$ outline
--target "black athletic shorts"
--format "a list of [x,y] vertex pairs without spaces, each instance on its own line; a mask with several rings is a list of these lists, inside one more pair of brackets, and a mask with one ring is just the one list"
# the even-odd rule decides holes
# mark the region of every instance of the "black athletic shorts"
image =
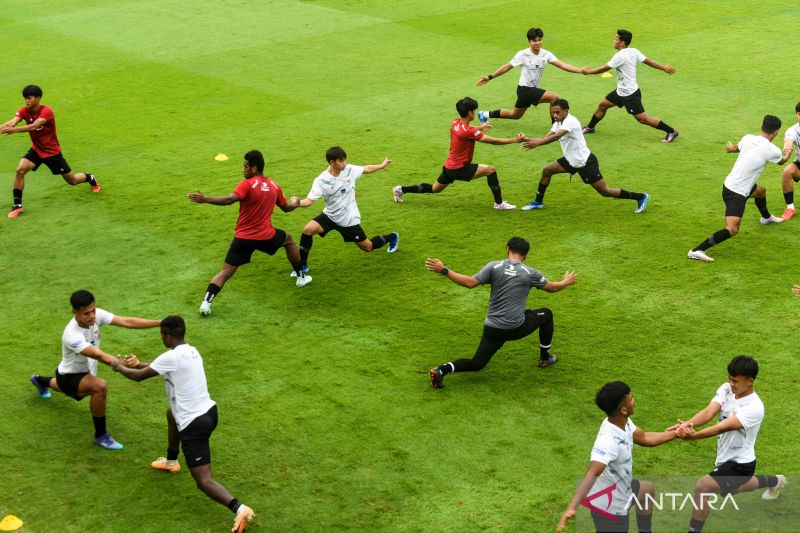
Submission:
[[322,213],[313,219],[315,221],[323,228],[323,233],[319,234],[321,238],[324,237],[332,230],[338,231],[341,235],[344,242],[358,242],[367,240],[367,237],[363,229],[360,225],[356,225],[347,227],[341,226],[332,221],[325,213]]
[[613,91],[606,96],[606,99],[611,102],[617,107],[624,107],[630,115],[635,115],[645,112],[641,99],[641,90],[637,89],[633,94],[626,96],[619,95],[616,90]]
[[33,171],[36,171],[43,162],[50,170],[53,175],[62,175],[71,172],[71,168],[63,156],[61,152],[54,156],[42,158],[31,148],[23,157],[23,159],[27,159],[35,164]]
[[536,309],[526,309],[525,314],[525,318],[523,324],[513,329],[502,329],[485,325],[483,331],[483,336],[502,343],[507,341],[518,340],[528,336],[546,323],[552,320],[552,312],[547,308],[540,308]]
[[758,186],[754,184],[748,196],[746,197],[729,189],[723,185],[722,198],[725,204],[725,216],[742,217],[744,213],[747,200],[753,193]]
[[468,163],[462,167],[455,169],[447,169],[446,167],[442,166],[442,172],[437,179],[437,182],[446,185],[452,184],[455,180],[464,181],[471,181],[477,171],[479,165],[474,163]]
[[557,160],[557,163],[568,172],[572,175],[578,173],[584,183],[589,184],[595,183],[603,178],[599,168],[599,163],[596,156],[591,152],[584,167],[577,168],[570,165],[566,158],[562,157]]
[[90,373],[73,373],[61,374],[56,370],[55,375],[56,381],[59,388],[63,393],[79,401],[85,397],[78,395],[78,390],[79,384],[83,377]]
[[537,106],[546,91],[543,89],[537,87],[517,86],[517,100],[515,104],[515,108],[528,108],[532,105]]
[[[592,510],[591,514],[595,527],[596,533],[628,533],[629,529],[629,514],[621,515],[615,515],[613,519],[602,515]],[[631,490],[634,495],[638,494],[640,486],[639,480],[635,479],[631,481]]]
[[249,263],[253,252],[257,250],[270,255],[274,255],[282,246],[286,239],[286,235],[285,231],[275,228],[276,234],[270,240],[254,240],[235,238],[232,241],[225,259],[225,263],[234,266],[240,266]]
[[720,487],[720,494],[723,496],[738,492],[738,488],[747,482],[753,477],[756,467],[756,461],[748,463],[738,463],[731,461],[727,461],[718,466],[709,474],[717,482]]
[[[800,171],[800,161],[797,160],[792,163],[793,164],[794,164],[797,170]],[[792,177],[793,181],[796,183],[800,182],[800,177]]]
[[218,415],[217,406],[213,405],[206,413],[195,418],[189,425],[179,432],[179,436],[187,466],[191,469],[195,467],[206,465],[211,463],[211,453],[209,440],[218,423]]

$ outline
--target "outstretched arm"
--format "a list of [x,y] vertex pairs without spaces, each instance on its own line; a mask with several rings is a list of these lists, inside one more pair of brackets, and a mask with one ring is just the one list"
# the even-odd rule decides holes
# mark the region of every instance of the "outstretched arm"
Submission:
[[89,346],[80,352],[84,356],[98,361],[113,367],[115,364],[120,363],[118,358],[104,352],[99,348],[93,345]]
[[19,127],[13,127],[21,120],[17,117],[14,118],[5,124],[0,129],[0,133],[7,135],[10,135],[16,133],[20,133],[34,131],[42,127],[48,121],[43,118],[36,119],[32,124]]
[[710,437],[713,437],[725,432],[738,430],[744,428],[736,415],[734,415],[714,425],[698,431],[694,431],[694,429],[690,427],[681,427],[677,432],[680,437],[687,440],[697,440]]
[[567,63],[560,60],[558,60],[551,63],[553,65],[565,71],[572,73],[580,74],[584,71],[580,68]]
[[481,76],[477,82],[476,85],[480,86],[486,84],[492,79],[500,76],[504,74],[513,68],[513,66],[511,63],[507,63],[494,71],[490,74],[486,76]]
[[525,136],[524,133],[519,133],[511,138],[497,138],[491,137],[487,135],[483,135],[478,141],[479,142],[496,145],[501,145],[519,143],[525,140]]
[[134,381],[141,381],[158,375],[158,373],[150,367],[148,363],[139,363],[138,359],[135,367],[128,366],[130,358],[126,358],[126,361],[117,361],[117,365],[113,365],[113,369],[127,378]]
[[566,287],[575,283],[576,279],[576,274],[573,270],[568,272],[566,272],[562,280],[558,282],[549,281],[542,289],[547,292],[554,293],[560,291]]
[[0,126],[0,131],[1,131],[6,128],[12,128],[18,124],[22,119],[16,116],[15,116]]
[[559,139],[564,135],[569,132],[566,130],[560,130],[556,132],[550,131],[543,137],[539,138],[526,138],[522,144],[523,150],[528,150],[533,149],[539,146],[545,145],[555,141]]
[[372,165],[368,165],[364,166],[363,171],[364,174],[370,174],[377,171],[385,169],[392,161],[386,157],[381,164]]
[[737,145],[730,142],[727,142],[726,147],[726,152],[729,153],[737,153],[740,151]]
[[646,447],[653,447],[674,440],[678,437],[675,431],[655,432],[646,432],[637,427],[633,434],[633,439],[635,444]]
[[433,258],[427,258],[425,264],[426,267],[429,271],[446,275],[450,279],[457,284],[469,288],[473,288],[481,284],[473,277],[458,273],[447,268],[441,260]]
[[556,528],[558,532],[562,531],[569,520],[575,517],[578,506],[587,496],[592,487],[602,473],[606,466],[602,463],[595,461],[591,461],[586,473],[584,477],[578,485],[575,492],[574,496],[567,509],[562,515]]
[[156,327],[160,326],[161,322],[160,320],[153,320],[134,317],[115,316],[115,315],[111,322],[112,325],[133,329],[143,329]]
[[650,58],[646,58],[643,63],[655,69],[661,70],[665,72],[670,75],[674,74],[676,70],[673,66],[669,65],[663,65],[654,60]]
[[792,289],[793,294],[798,297],[800,297],[800,285],[794,285]]
[[225,196],[210,197],[206,196],[199,190],[195,190],[195,192],[187,194],[187,198],[192,202],[197,203],[206,203],[214,205],[230,205],[240,200],[240,199],[236,194],[232,194]]
[[599,74],[607,71],[612,68],[607,64],[603,65],[603,66],[592,69],[588,67],[583,67],[580,71],[585,75],[590,75]]

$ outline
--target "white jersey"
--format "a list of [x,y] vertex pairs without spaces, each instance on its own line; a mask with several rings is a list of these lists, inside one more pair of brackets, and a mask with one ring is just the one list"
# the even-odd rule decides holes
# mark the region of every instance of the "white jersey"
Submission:
[[355,199],[355,184],[363,173],[364,167],[347,164],[344,170],[336,177],[330,174],[326,168],[314,181],[308,197],[314,200],[323,198],[326,205],[323,211],[334,223],[344,227],[356,226],[360,223],[361,217]]
[[636,78],[637,63],[645,61],[646,57],[638,49],[632,48],[623,48],[616,53],[607,64],[617,70],[617,93],[621,96],[629,96],[639,89]]
[[528,48],[516,53],[514,57],[510,60],[510,64],[514,67],[522,66],[518,86],[538,87],[545,67],[548,63],[552,63],[558,60],[556,56],[550,52],[544,49],[540,49],[539,54],[535,54]]
[[724,383],[717,391],[712,401],[721,406],[718,416],[718,423],[732,416],[736,416],[742,425],[742,429],[727,432],[717,435],[717,451],[716,466],[728,461],[733,461],[737,463],[749,463],[756,460],[754,445],[764,416],[764,406],[757,393],[754,392],[737,400],[728,383]]
[[179,431],[183,430],[197,417],[204,414],[215,405],[208,392],[202,359],[198,351],[192,346],[188,344],[181,344],[157,357],[149,366],[164,378],[167,397]]
[[59,374],[84,373],[97,374],[97,360],[85,356],[80,353],[90,346],[100,347],[100,327],[111,323],[115,315],[100,308],[96,308],[95,315],[95,323],[88,328],[81,328],[74,317],[69,322],[62,333],[62,359],[58,367]]
[[782,157],[782,151],[762,135],[753,135],[747,134],[738,142],[739,154],[732,170],[725,179],[724,186],[730,190],[748,198],[752,189],[768,162],[778,163]]
[[791,127],[787,129],[785,133],[784,140],[790,140],[793,142],[795,154],[795,162],[800,162],[800,124],[796,124]]
[[[609,422],[607,417],[601,425],[592,450],[590,460],[604,464],[606,467],[596,481],[588,495],[592,495],[615,484],[616,486],[611,493],[611,503],[606,511],[611,514],[618,515],[624,515],[628,513],[629,503],[631,499],[633,434],[637,427],[629,418],[624,430]],[[604,508],[607,498],[603,497],[595,500],[597,507]]]
[[586,163],[590,153],[583,134],[581,125],[577,118],[568,113],[563,122],[556,122],[552,125],[551,132],[557,132],[565,129],[568,133],[559,138],[559,140],[563,154],[571,166],[578,168],[582,168]]

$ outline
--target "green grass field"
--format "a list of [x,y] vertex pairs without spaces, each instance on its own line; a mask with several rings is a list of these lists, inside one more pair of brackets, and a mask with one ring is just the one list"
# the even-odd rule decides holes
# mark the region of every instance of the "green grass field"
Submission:
[[[796,47],[790,44],[800,13],[787,2],[765,1],[755,6],[726,2],[532,4],[520,1],[358,1],[4,0],[0,8],[0,121],[22,106],[21,87],[36,82],[55,111],[63,152],[75,170],[96,172],[104,190],[94,196],[85,185],[71,188],[44,168],[26,179],[25,213],[17,219],[0,218],[0,281],[4,390],[0,423],[0,513],[22,517],[24,532],[225,531],[233,515],[197,491],[188,472],[164,476],[147,465],[166,451],[165,396],[160,379],[135,384],[103,367],[99,375],[109,381],[109,431],[127,447],[114,453],[93,446],[88,406],[57,394],[49,401],[38,400],[27,378],[34,373],[51,374],[60,359],[60,337],[70,315],[68,295],[79,287],[93,290],[99,306],[118,314],[156,318],[179,313],[188,319],[187,339],[203,353],[211,394],[220,407],[220,424],[212,440],[214,476],[256,512],[253,531],[551,531],[571,498],[604,415],[592,404],[595,391],[607,381],[622,379],[634,388],[637,425],[658,431],[704,407],[726,377],[725,367],[733,354],[752,354],[762,365],[756,387],[768,410],[757,444],[760,473],[785,473],[793,483],[776,503],[776,531],[797,527],[797,401],[800,379],[796,348],[798,303],[788,290],[797,281],[799,221],[761,227],[754,204],[748,206],[739,236],[712,250],[713,265],[688,261],[685,252],[723,225],[722,182],[736,158],[724,146],[758,130],[763,114],[777,114],[789,127],[796,102]],[[470,94],[486,109],[514,106],[517,70],[477,88],[475,82],[526,46],[525,33],[533,25],[545,29],[544,47],[575,66],[599,66],[610,60],[615,29],[628,27],[643,54],[678,68],[674,77],[640,65],[639,78],[647,111],[679,129],[681,135],[672,146],[658,142],[662,135],[614,109],[587,140],[610,185],[652,194],[647,212],[635,216],[633,202],[603,199],[576,178],[555,177],[542,212],[495,212],[487,185],[457,183],[440,196],[409,195],[401,205],[391,202],[391,186],[434,181],[446,156],[455,100]],[[324,152],[338,143],[356,165],[394,159],[390,168],[359,181],[359,205],[368,235],[400,231],[400,252],[364,254],[335,235],[315,242],[310,261],[314,282],[296,290],[284,257],[258,255],[227,284],[207,319],[196,312],[205,289],[225,257],[238,209],[190,204],[186,193],[229,194],[240,178],[242,153],[258,147],[287,195],[304,196],[325,165]],[[425,257],[439,257],[457,272],[472,274],[504,253],[505,241],[516,234],[533,243],[528,262],[553,279],[575,269],[579,283],[559,294],[532,293],[530,307],[549,306],[555,314],[558,366],[536,369],[536,337],[508,344],[482,373],[448,376],[444,391],[431,389],[427,368],[474,352],[480,336],[489,289],[466,290],[424,270]],[[533,198],[541,168],[562,154],[555,143],[528,153],[515,146],[477,146],[475,160],[496,165],[506,200],[521,206]],[[712,468],[716,446],[712,439],[635,451],[634,476],[697,478]],[[541,84],[570,100],[573,114],[584,123],[615,80],[572,75],[550,66]],[[164,351],[156,330],[103,329],[103,348],[110,353],[135,353],[147,361]],[[10,206],[13,169],[30,144],[26,134],[0,138],[0,204]],[[550,126],[542,107],[530,110],[520,122],[494,120],[493,136],[543,135]],[[308,209],[274,215],[275,224],[299,238],[303,225],[322,208],[319,202]],[[773,213],[781,214],[780,168],[771,164],[761,177]],[[711,515],[709,531],[725,520]]]

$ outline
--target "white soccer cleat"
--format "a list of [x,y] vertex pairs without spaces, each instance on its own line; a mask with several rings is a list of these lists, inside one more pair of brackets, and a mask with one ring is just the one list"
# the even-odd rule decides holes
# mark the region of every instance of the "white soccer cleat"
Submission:
[[394,202],[397,203],[402,203],[404,199],[404,194],[402,190],[402,186],[397,185],[399,186],[397,186],[393,188],[393,192]]
[[204,300],[201,304],[200,308],[199,309],[200,314],[206,316],[210,314],[211,312],[211,302],[206,301]]
[[774,487],[767,488],[762,495],[762,499],[767,500],[772,500],[777,499],[781,490],[786,486],[787,482],[785,475],[777,475],[778,480],[778,484]]
[[778,217],[774,215],[772,215],[768,218],[766,218],[762,217],[759,222],[763,225],[771,224],[776,223],[780,223],[784,221],[781,217]]
[[477,115],[478,118],[481,125],[486,124],[489,120],[490,116],[488,111],[479,111]]
[[501,203],[495,203],[494,205],[494,209],[497,210],[512,210],[517,208],[517,206],[507,203],[509,202],[504,201]]
[[296,280],[296,285],[299,289],[299,287],[303,287],[308,284],[312,282],[312,277],[308,275],[303,275],[302,277],[298,277]]
[[703,250],[690,250],[686,256],[690,259],[699,260],[705,262],[714,262],[714,259],[706,254]]

